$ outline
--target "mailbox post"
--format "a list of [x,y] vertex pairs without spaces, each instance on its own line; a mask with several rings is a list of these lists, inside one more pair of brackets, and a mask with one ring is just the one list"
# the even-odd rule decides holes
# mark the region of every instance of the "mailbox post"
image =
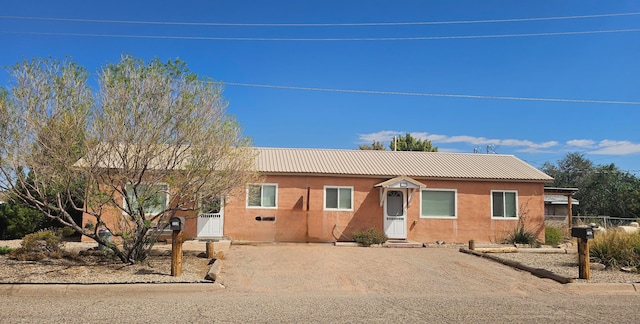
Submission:
[[588,240],[594,238],[594,233],[593,228],[585,226],[580,226],[571,228],[571,236],[578,238],[578,245],[579,267],[579,278],[582,279],[590,280],[590,266],[589,245]]
[[185,223],[185,217],[172,217],[169,222],[169,226],[172,231],[172,247],[171,270],[171,276],[182,276],[182,255],[183,231]]

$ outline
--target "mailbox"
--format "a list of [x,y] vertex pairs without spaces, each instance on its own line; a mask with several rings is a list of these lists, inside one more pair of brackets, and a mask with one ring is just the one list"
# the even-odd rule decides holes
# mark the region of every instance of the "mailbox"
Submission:
[[185,223],[185,218],[183,217],[174,217],[170,219],[169,224],[169,228],[174,231],[179,231],[184,229]]
[[584,239],[593,239],[594,237],[594,232],[593,228],[584,226],[580,226],[578,227],[572,227],[571,232],[571,236],[574,237]]

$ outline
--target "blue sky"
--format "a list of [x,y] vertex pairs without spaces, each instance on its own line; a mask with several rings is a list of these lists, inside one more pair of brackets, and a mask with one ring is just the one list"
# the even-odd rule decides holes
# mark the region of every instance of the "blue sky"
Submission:
[[[269,147],[351,148],[377,140],[388,143],[394,135],[408,133],[431,140],[441,151],[462,152],[484,151],[487,145],[494,145],[498,153],[513,154],[539,168],[546,161],[556,162],[568,152],[581,152],[597,164],[614,163],[624,170],[640,170],[640,130],[640,9],[639,1],[428,1],[324,0],[294,1],[268,0],[184,1],[4,1],[0,14],[0,65],[10,65],[22,59],[34,57],[70,57],[93,72],[106,63],[117,62],[123,53],[146,59],[182,58],[193,72],[229,83],[223,92],[229,101],[228,113],[234,114],[256,146]],[[267,24],[259,26],[224,26],[171,24],[167,22],[254,24]],[[493,97],[583,100],[587,102],[571,102],[536,100],[504,100]],[[436,24],[402,24],[363,26],[344,26],[338,24],[440,22]],[[16,18],[25,17],[103,20],[111,22],[89,22]],[[586,18],[531,20],[537,18],[623,14],[627,15]],[[299,90],[295,87],[352,90],[357,92]],[[274,26],[269,24],[334,24],[330,26]],[[425,94],[473,95],[485,98],[429,96]],[[0,71],[0,85],[7,85],[8,77],[6,71]],[[547,34],[586,31],[598,33],[554,35]],[[159,22],[163,24],[119,23],[115,21]],[[282,86],[286,88],[253,87],[239,84]],[[489,35],[521,35],[517,37],[485,37]],[[406,39],[417,37],[444,37],[440,39]],[[380,40],[384,38],[405,38],[401,40]]]

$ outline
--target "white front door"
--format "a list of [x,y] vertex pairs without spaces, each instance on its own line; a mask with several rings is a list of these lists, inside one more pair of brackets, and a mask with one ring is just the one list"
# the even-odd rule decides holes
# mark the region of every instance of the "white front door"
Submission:
[[404,197],[404,191],[400,190],[388,190],[385,198],[384,209],[384,225],[385,233],[389,239],[406,239],[406,201]]
[[223,201],[219,200],[201,204],[201,211],[198,216],[197,227],[197,238],[219,238],[223,236],[224,210]]

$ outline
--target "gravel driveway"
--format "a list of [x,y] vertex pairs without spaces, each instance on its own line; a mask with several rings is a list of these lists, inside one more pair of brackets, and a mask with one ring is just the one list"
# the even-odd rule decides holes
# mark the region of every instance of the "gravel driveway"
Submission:
[[225,258],[221,281],[229,290],[249,292],[330,292],[387,293],[422,294],[428,291],[430,295],[463,294],[490,294],[497,291],[502,293],[509,292],[518,295],[533,291],[563,293],[562,285],[547,279],[539,279],[526,272],[518,271],[491,261],[461,253],[455,248],[410,248],[406,249],[343,247],[318,244],[280,244],[260,246],[231,246],[229,255]]

